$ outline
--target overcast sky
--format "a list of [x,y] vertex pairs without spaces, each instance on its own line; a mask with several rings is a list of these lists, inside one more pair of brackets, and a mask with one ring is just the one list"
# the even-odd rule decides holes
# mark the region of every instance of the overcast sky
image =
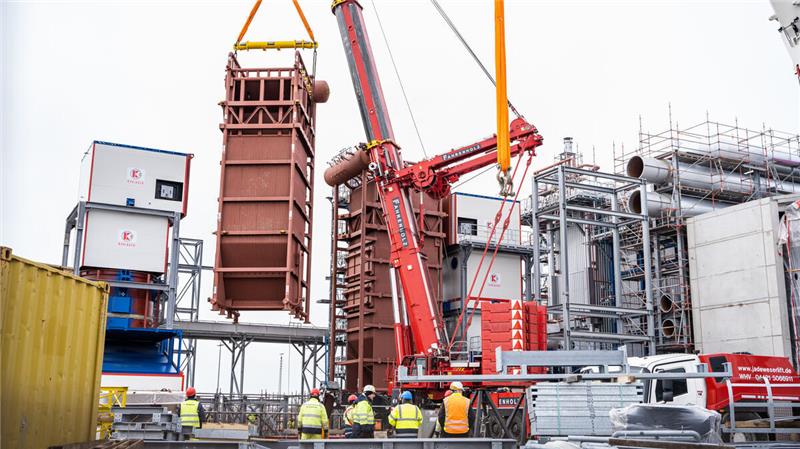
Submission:
[[[49,263],[59,263],[64,218],[76,203],[80,157],[93,139],[193,153],[189,212],[181,227],[183,236],[206,240],[205,263],[212,264],[221,139],[220,128],[225,59],[253,3],[249,1],[190,1],[2,2],[2,180],[0,242],[21,256]],[[709,118],[757,129],[764,127],[800,133],[800,88],[774,23],[767,20],[772,13],[768,1],[530,1],[506,2],[509,98],[546,138],[535,165],[551,164],[564,136],[573,136],[588,160],[594,155],[604,169],[612,171],[612,145],[636,148],[640,119],[645,130],[660,131],[669,127],[668,106],[671,102],[673,121],[684,127]],[[494,90],[428,1],[380,1],[375,2],[429,156],[494,133]],[[336,23],[326,0],[300,0],[320,44],[317,74],[331,85],[331,101],[318,107],[317,167],[322,167],[337,150],[365,140]],[[382,38],[372,0],[361,0],[397,139],[408,161],[423,157]],[[487,67],[493,68],[493,18],[491,1],[440,1]],[[305,32],[289,0],[266,0],[245,39],[253,40],[305,39]],[[327,298],[330,211],[325,197],[331,193],[317,170],[312,298]],[[246,391],[277,390],[276,357],[290,348],[253,344],[247,355]],[[213,341],[201,344],[197,382],[200,391],[214,391],[217,375],[217,349]],[[280,65],[292,55],[289,51],[239,55],[243,65]],[[484,176],[461,187],[463,191],[485,193],[497,190],[492,176]],[[243,314],[242,321],[290,322],[286,313]],[[292,374],[284,372],[284,389],[298,390],[298,356],[292,355]],[[313,323],[326,325],[326,306],[314,304]],[[221,389],[228,390],[227,359],[223,353]],[[209,296],[211,275],[206,273],[204,299]],[[205,309],[200,317],[211,320],[216,315]]]

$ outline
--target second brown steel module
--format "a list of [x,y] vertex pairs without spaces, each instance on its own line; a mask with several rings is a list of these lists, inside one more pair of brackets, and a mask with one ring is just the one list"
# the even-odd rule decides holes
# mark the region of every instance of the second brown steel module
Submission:
[[329,94],[327,83],[315,80],[307,71],[299,53],[295,53],[294,65],[290,67],[256,68],[242,68],[233,53],[229,57],[225,82],[226,99],[221,103],[225,120],[220,126],[223,133],[223,146],[213,295],[211,302],[214,308],[236,319],[242,310],[287,310],[296,318],[308,321],[310,304],[308,300],[312,227],[316,103],[326,102]]

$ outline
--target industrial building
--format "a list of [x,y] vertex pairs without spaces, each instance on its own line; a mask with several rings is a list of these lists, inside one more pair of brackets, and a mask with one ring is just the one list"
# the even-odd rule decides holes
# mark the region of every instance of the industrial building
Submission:
[[[451,148],[427,152],[376,5],[354,0],[335,0],[329,8],[342,43],[342,61],[329,72],[318,72],[320,44],[298,0],[292,0],[304,39],[251,41],[244,39],[262,3],[257,0],[219,71],[216,105],[217,153],[93,139],[67,172],[77,180],[79,194],[68,203],[49,205],[67,219],[57,224],[60,264],[37,263],[0,244],[2,345],[2,447],[94,449],[179,448],[451,448],[780,448],[800,445],[800,130],[706,120],[691,126],[679,126],[670,107],[667,129],[646,130],[640,117],[637,145],[605,147],[606,163],[588,160],[578,148],[579,138],[553,135],[547,119],[540,129],[512,103],[507,75],[504,1],[494,2],[494,74],[490,72],[437,0],[431,4],[493,86],[497,121],[482,130],[464,129],[450,138]],[[408,140],[393,128],[395,95],[384,94],[384,61],[372,51],[381,35],[423,154],[412,161]],[[774,1],[774,14],[800,80],[800,6]],[[344,150],[320,131],[331,117],[345,116],[343,102],[353,107],[346,119],[364,127]],[[266,371],[247,369],[262,344],[279,345],[298,361],[284,392],[284,353],[268,359]],[[337,71],[352,85],[352,95],[329,102],[332,89],[322,76]],[[212,390],[201,380],[209,341],[216,344],[217,387]],[[194,193],[210,184],[197,167],[215,166],[220,181],[198,202]],[[211,209],[214,219],[199,233],[185,231],[187,221]],[[415,421],[405,437],[398,422]]]

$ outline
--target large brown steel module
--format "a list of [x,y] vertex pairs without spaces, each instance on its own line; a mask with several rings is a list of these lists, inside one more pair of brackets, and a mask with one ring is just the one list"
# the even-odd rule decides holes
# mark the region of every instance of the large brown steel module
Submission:
[[315,80],[307,71],[300,55],[296,52],[293,66],[278,68],[242,68],[233,53],[229,56],[225,83],[226,99],[221,103],[225,121],[219,126],[223,133],[223,141],[213,296],[210,300],[213,308],[235,319],[242,310],[287,310],[296,318],[309,322],[309,286],[312,231],[315,125],[315,103],[327,101],[328,93],[327,83]]
[[[342,308],[346,318],[346,359],[335,363],[346,368],[346,391],[360,391],[366,384],[372,384],[380,391],[386,391],[389,370],[394,368],[395,354],[391,290],[389,271],[390,243],[375,183],[368,179],[367,172],[361,172],[359,186],[350,190],[346,216],[341,217],[346,223],[346,230],[336,237],[347,242],[343,283],[344,304]],[[422,226],[423,253],[428,260],[429,278],[434,288],[435,300],[441,297],[441,268],[445,235],[443,231],[443,202],[424,194],[415,193],[412,198],[415,217],[419,222],[422,213]]]

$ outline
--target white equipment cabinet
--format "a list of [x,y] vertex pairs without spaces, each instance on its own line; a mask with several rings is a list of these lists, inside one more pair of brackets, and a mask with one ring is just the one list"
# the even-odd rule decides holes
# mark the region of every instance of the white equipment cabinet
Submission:
[[79,191],[79,201],[165,211],[180,212],[185,216],[187,208],[189,172],[192,155],[174,152],[99,141],[94,141],[86,152],[82,161]]
[[92,209],[87,211],[84,232],[83,252],[81,262],[81,267],[106,268],[141,271],[155,273],[162,273],[166,272],[170,226],[168,217],[137,214],[118,211]]

